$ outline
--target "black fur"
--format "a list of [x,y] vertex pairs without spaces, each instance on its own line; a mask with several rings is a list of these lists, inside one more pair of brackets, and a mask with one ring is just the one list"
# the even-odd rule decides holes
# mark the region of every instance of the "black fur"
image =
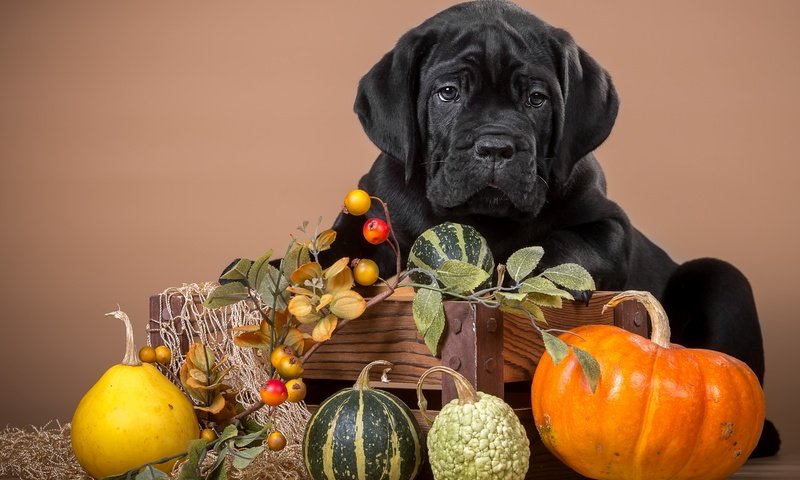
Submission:
[[[368,136],[383,151],[358,186],[388,202],[395,232],[401,247],[403,265],[412,241],[426,229],[447,220],[472,225],[486,237],[497,262],[504,262],[510,253],[524,246],[539,245],[546,251],[541,268],[570,261],[588,268],[600,290],[647,290],[662,299],[673,324],[673,343],[724,351],[747,362],[763,382],[764,362],[761,334],[752,293],[745,277],[731,265],[710,258],[679,265],[632,226],[622,208],[607,198],[604,175],[592,152],[608,137],[615,122],[619,101],[609,74],[572,40],[568,32],[551,26],[513,4],[496,1],[480,1],[453,6],[408,32],[361,80],[354,108]],[[333,225],[339,236],[325,258],[354,257],[374,258],[384,275],[394,272],[395,256],[386,246],[375,247],[365,242],[360,234],[364,218],[341,214]],[[770,455],[779,449],[778,433],[769,422],[756,453]],[[375,205],[369,215],[383,217],[383,212]]]

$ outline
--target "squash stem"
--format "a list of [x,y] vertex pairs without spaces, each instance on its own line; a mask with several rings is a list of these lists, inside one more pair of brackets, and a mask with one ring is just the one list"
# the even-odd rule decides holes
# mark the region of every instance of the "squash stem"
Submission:
[[609,308],[613,308],[621,302],[629,300],[636,300],[644,306],[649,315],[652,328],[650,341],[664,348],[670,348],[670,340],[671,332],[667,315],[663,307],[651,293],[644,291],[635,291],[631,290],[622,292],[613,297],[602,309],[603,314]]
[[131,366],[140,366],[142,363],[139,358],[136,348],[132,325],[128,315],[123,312],[118,308],[117,310],[106,314],[106,316],[112,316],[123,321],[126,328],[126,345],[125,354],[121,364]]
[[430,423],[434,420],[427,413],[427,402],[422,391],[425,378],[430,374],[439,371],[447,374],[452,377],[456,387],[459,403],[462,405],[475,403],[480,400],[478,393],[468,380],[462,375],[451,368],[441,365],[430,368],[423,373],[418,380],[417,389],[418,405],[423,418]]
[[369,384],[369,376],[370,370],[373,366],[380,365],[386,367],[384,370],[384,375],[393,367],[393,363],[383,360],[377,360],[370,363],[363,368],[356,381],[353,387],[354,390],[361,390],[370,389]]

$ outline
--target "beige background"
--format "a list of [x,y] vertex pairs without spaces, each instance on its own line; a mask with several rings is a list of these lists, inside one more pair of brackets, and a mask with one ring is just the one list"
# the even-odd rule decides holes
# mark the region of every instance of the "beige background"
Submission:
[[[332,220],[345,194],[377,155],[351,111],[357,81],[394,43],[402,33],[450,3],[445,1],[229,2],[36,2],[0,1],[0,255],[2,322],[0,341],[0,424],[42,424],[51,419],[68,420],[81,395],[107,367],[122,359],[122,328],[102,315],[119,305],[132,315],[143,340],[148,295],[182,283],[210,280],[235,255],[255,257],[268,248],[283,249],[297,225],[322,215],[325,225]],[[800,123],[799,1],[679,1],[665,2],[523,1],[524,5],[552,23],[566,28],[613,75],[623,103],[616,128],[598,153],[609,179],[610,196],[626,208],[636,225],[679,260],[714,255],[736,263],[752,279],[766,338],[768,414],[781,428],[787,450],[800,450],[796,338],[800,335],[796,287],[800,274],[798,247],[798,127]]]

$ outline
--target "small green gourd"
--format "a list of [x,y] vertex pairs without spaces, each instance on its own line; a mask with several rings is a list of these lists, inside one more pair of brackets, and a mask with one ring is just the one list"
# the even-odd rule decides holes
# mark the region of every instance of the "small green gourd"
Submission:
[[387,391],[369,388],[369,373],[371,368],[377,365],[385,366],[387,370],[393,366],[390,362],[379,360],[366,365],[362,371],[353,387],[341,390],[322,403],[307,425],[303,442],[305,466],[313,480],[357,480],[386,479],[413,480],[419,471],[423,460],[420,428],[410,409],[398,398]]
[[530,453],[528,437],[513,409],[500,398],[476,390],[465,377],[448,367],[435,366],[423,373],[418,382],[417,389],[418,404],[424,420],[431,422],[426,410],[427,404],[422,392],[423,382],[429,374],[439,371],[452,376],[459,396],[443,406],[433,423],[427,437],[428,457],[435,480],[491,479],[502,480],[523,480],[528,470]]

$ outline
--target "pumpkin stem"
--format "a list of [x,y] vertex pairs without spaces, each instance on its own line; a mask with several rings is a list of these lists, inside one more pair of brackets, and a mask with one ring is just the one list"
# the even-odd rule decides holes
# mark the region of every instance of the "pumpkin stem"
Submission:
[[132,325],[128,315],[121,311],[119,308],[114,312],[107,313],[106,316],[112,316],[123,321],[126,328],[126,344],[125,355],[123,359],[122,364],[130,366],[140,366],[142,363],[139,358],[136,349]]
[[603,307],[602,311],[604,314],[607,308],[612,308],[624,301],[629,300],[636,300],[644,306],[649,315],[652,327],[652,331],[650,340],[654,343],[664,348],[670,348],[670,338],[671,334],[668,317],[662,306],[658,301],[651,293],[644,291],[635,291],[631,290],[622,292],[615,296]]
[[[370,370],[373,366],[377,365],[381,365],[386,367],[383,371],[382,375],[382,379],[384,379],[387,372],[393,368],[393,364],[385,360],[377,360],[370,363],[363,368],[356,381],[353,387],[354,390],[361,390],[370,389],[369,384],[369,376]],[[387,382],[389,380],[382,380]]]
[[429,423],[433,423],[433,418],[427,414],[427,402],[422,391],[425,378],[430,374],[439,371],[449,374],[452,377],[456,387],[459,403],[462,405],[475,403],[480,400],[478,393],[468,380],[464,376],[452,369],[442,365],[438,365],[430,368],[424,372],[418,380],[417,389],[418,404],[422,417]]

